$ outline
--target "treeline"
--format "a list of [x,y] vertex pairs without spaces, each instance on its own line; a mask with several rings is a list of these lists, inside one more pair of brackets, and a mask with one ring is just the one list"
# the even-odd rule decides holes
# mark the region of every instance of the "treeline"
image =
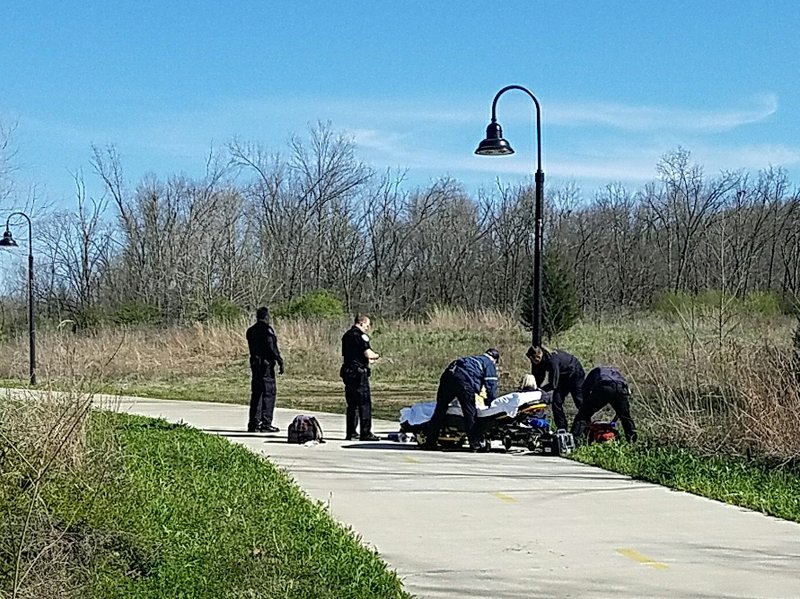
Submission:
[[[532,269],[533,185],[501,186],[471,195],[454,179],[444,178],[410,190],[402,172],[379,172],[356,159],[353,141],[322,124],[278,152],[236,140],[222,154],[209,157],[203,179],[145,177],[132,187],[126,179],[114,148],[93,148],[92,171],[102,182],[106,193],[100,198],[87,197],[83,180],[77,176],[74,208],[37,217],[34,230],[37,312],[49,318],[89,324],[104,320],[177,322],[227,315],[262,304],[275,305],[320,288],[339,296],[347,310],[398,316],[418,314],[435,305],[518,310],[530,283]],[[800,291],[800,194],[781,169],[769,168],[754,176],[740,171],[709,176],[680,148],[665,155],[657,166],[658,178],[638,190],[614,183],[587,199],[576,186],[548,187],[545,192],[545,246],[548,258],[568,267],[557,271],[572,277],[581,310],[591,313],[644,308],[667,292],[692,294],[714,289],[737,298],[763,292],[790,304]],[[16,302],[24,305],[24,270]]]

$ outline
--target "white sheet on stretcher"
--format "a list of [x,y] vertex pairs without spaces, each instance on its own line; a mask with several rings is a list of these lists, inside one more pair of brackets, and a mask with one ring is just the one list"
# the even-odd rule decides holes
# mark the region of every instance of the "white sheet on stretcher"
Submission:
[[[519,406],[531,402],[540,400],[543,392],[538,391],[518,392],[510,393],[495,399],[490,407],[478,406],[477,417],[482,418],[505,412],[511,419],[516,416]],[[424,423],[430,420],[437,402],[421,402],[400,410],[400,422],[406,422],[412,426]],[[463,415],[458,401],[454,400],[448,408],[447,413],[453,415]]]

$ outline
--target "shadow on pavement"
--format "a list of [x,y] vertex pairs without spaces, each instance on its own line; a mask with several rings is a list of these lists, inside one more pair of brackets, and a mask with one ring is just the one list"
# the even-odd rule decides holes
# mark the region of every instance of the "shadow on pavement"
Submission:
[[265,433],[251,433],[244,431],[243,432],[237,431],[233,431],[229,432],[225,431],[216,431],[208,429],[199,429],[206,432],[217,434],[221,436],[232,438],[263,438],[267,439],[271,437],[265,435]]
[[342,445],[342,449],[357,449],[380,450],[417,450],[416,445],[393,442],[394,441],[378,442],[360,442],[346,441],[347,445]]

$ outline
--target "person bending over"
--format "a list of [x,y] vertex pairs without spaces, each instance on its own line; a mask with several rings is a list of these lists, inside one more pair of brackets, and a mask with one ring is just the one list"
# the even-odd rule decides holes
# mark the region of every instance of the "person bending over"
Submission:
[[606,366],[598,366],[590,371],[583,385],[583,402],[573,422],[571,432],[577,442],[585,442],[592,417],[595,413],[607,405],[613,408],[622,425],[627,441],[636,441],[637,435],[635,425],[630,413],[630,394],[627,382],[623,374],[617,368]]
[[488,451],[488,446],[484,444],[476,424],[476,409],[475,396],[482,387],[486,388],[488,406],[497,396],[497,385],[498,379],[496,365],[501,357],[499,351],[492,348],[481,355],[461,357],[451,362],[441,375],[437,392],[436,406],[428,427],[427,438],[424,449],[435,449],[444,424],[448,407],[453,399],[458,399],[464,418],[466,432],[470,447],[474,451]]
[[[579,360],[574,356],[561,350],[552,350],[542,347],[530,347],[525,354],[531,362],[533,373],[542,391],[552,391],[552,408],[556,429],[567,430],[567,420],[564,410],[564,399],[567,394],[571,394],[576,407],[580,409],[582,402],[582,388],[585,378],[585,372]],[[543,385],[546,375],[549,383]]]

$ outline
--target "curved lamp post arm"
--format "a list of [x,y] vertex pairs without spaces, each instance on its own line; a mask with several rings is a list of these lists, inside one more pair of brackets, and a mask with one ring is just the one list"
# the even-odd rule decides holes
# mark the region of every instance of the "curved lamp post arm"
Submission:
[[7,217],[6,226],[6,231],[10,231],[10,221],[12,217],[16,216],[20,216],[24,217],[27,222],[28,226],[29,236],[29,256],[32,255],[32,223],[30,217],[26,213],[22,212],[13,212]]
[[500,90],[495,96],[493,100],[491,112],[491,121],[496,123],[496,108],[499,98],[507,91],[516,89],[525,93],[531,98],[534,103],[536,111],[536,133],[537,155],[537,172],[542,172],[541,147],[541,111],[539,102],[533,93],[525,87],[517,85],[509,85]]

